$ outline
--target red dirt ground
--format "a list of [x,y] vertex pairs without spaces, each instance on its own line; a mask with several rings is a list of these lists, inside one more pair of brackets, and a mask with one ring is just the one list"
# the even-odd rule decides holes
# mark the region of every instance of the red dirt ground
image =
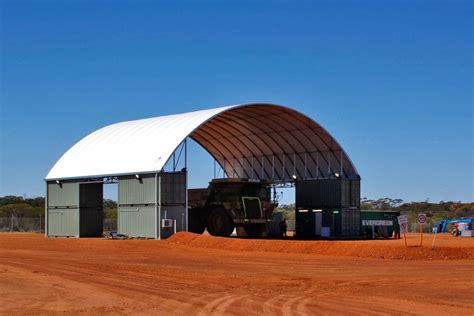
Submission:
[[419,235],[408,235],[408,242],[411,247],[405,250],[404,240],[338,241],[261,240],[222,238],[180,233],[165,241],[45,238],[40,234],[4,233],[0,235],[0,314],[161,314],[196,315],[259,314],[284,315],[326,314],[363,315],[393,314],[424,315],[474,315],[474,238],[456,238],[443,234],[438,236],[435,250],[431,250],[432,235],[425,235],[423,247],[412,247],[419,244]]

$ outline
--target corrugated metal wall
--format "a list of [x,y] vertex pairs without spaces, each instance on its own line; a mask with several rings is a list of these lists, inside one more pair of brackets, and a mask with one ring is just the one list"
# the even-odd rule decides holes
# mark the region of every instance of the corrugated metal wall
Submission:
[[[177,232],[182,231],[186,231],[187,216],[186,207],[186,179],[187,175],[186,172],[177,172],[175,173],[162,173],[159,175],[160,179],[161,197],[160,207],[161,213],[161,219],[165,218],[175,220],[176,230]],[[164,239],[170,236],[174,233],[174,228],[165,228],[161,227],[161,238]]]
[[312,180],[304,180],[296,182],[296,202],[297,206],[306,207],[331,208],[336,207],[360,207],[360,180],[336,179],[314,179]]
[[76,182],[62,182],[62,185],[59,185],[53,182],[49,182],[47,185],[48,193],[48,206],[53,207],[64,207],[68,206],[73,207],[79,207],[79,184]]
[[351,237],[360,235],[360,225],[361,221],[360,214],[360,210],[357,208],[342,208],[341,211],[341,237]]
[[58,209],[60,208],[49,208],[48,211],[48,236],[69,237],[79,237],[79,227],[78,223],[79,213],[79,208]]
[[[118,232],[130,236],[152,238],[160,237],[165,238],[171,234],[175,229],[161,229],[160,218],[165,218],[160,215],[160,209],[164,208],[166,212],[166,218],[176,220],[176,231],[186,230],[187,225],[186,202],[186,180],[187,175],[184,171],[176,173],[160,173],[156,179],[155,174],[141,175],[139,179],[134,176],[124,176],[119,178],[118,195]],[[62,181],[60,185],[54,182],[47,183],[48,236],[65,236],[84,237],[101,236],[103,227],[103,183],[82,183],[70,181]]]
[[75,236],[79,236],[79,184],[74,182],[64,182],[60,185],[50,181],[47,185],[47,193],[48,197],[47,202],[48,221],[47,226],[48,236],[59,236],[64,237]]
[[186,189],[185,191],[186,183],[186,173],[182,172],[178,173],[160,173],[161,193],[161,205],[184,205],[186,202]]
[[118,193],[118,203],[122,205],[137,205],[154,204],[156,199],[155,180],[155,174],[149,174],[147,175],[141,175],[141,180],[137,180],[135,176],[125,176],[119,178]]
[[134,237],[138,237],[155,238],[155,208],[154,204],[147,206],[142,205],[134,206],[125,206],[123,205],[119,206],[119,212],[118,231],[119,233]]
[[99,236],[102,234],[103,208],[103,187],[102,183],[82,183],[70,181],[62,181],[60,185],[54,182],[47,183],[47,191],[48,196],[47,200],[48,224],[48,236],[75,237],[86,237]]
[[[360,235],[360,179],[313,179],[311,180],[301,180],[296,183],[296,210],[307,209],[311,212],[314,208],[323,210],[322,215],[322,227],[329,227],[333,237],[354,237]],[[308,223],[313,222],[314,218],[307,218],[315,215],[307,213],[296,217],[298,228],[309,227],[300,233],[306,237],[314,233],[305,230],[313,230],[313,225]],[[302,223],[298,223],[299,219]]]
[[156,187],[156,179],[155,174],[148,174],[146,175],[141,175],[139,180],[134,176],[129,176],[119,177],[118,186],[118,232],[129,236],[136,237],[156,238],[156,223],[158,220],[157,208],[154,201],[159,200],[159,193]]
[[174,232],[174,228],[162,228],[160,219],[168,218],[176,221],[176,231],[186,230],[186,225],[187,221],[186,214],[186,172],[178,172],[174,173],[159,173],[156,179],[154,174],[141,175],[139,180],[134,176],[129,176],[119,177],[118,232],[124,234],[135,237],[158,238],[166,238]]

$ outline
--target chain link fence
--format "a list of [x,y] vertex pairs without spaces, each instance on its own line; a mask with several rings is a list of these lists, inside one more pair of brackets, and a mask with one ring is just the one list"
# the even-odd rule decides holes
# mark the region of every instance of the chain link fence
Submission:
[[115,218],[105,218],[103,221],[103,230],[104,232],[109,231],[116,231],[118,230],[117,223],[117,219]]
[[[33,232],[44,233],[44,228],[45,222],[44,217],[31,218],[17,217],[14,216],[10,217],[0,217],[0,232]],[[104,218],[103,223],[103,231],[117,231],[117,218]],[[294,232],[295,228],[295,220],[287,220],[288,232]],[[278,222],[272,222],[270,225],[273,230],[275,234],[279,234],[279,229]]]
[[[0,232],[33,232],[44,233],[44,228],[45,222],[44,217],[39,217],[35,218],[29,217],[17,217],[14,216],[10,217],[0,217]],[[113,218],[105,218],[103,221],[103,231],[113,231],[117,230],[117,219]]]
[[11,216],[12,217],[0,217],[0,232],[44,232],[44,217],[31,218],[27,218]]

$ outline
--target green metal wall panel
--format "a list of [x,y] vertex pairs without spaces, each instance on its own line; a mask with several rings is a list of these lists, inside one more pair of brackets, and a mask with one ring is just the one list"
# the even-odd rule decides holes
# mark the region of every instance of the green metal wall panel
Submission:
[[55,209],[48,209],[48,236],[79,236],[79,208],[59,208]]
[[47,184],[48,196],[48,206],[53,207],[57,206],[60,207],[70,206],[79,207],[79,184],[71,182],[64,182],[60,185],[53,182]]
[[118,198],[119,202],[118,209],[118,233],[125,234],[134,237],[138,237],[155,238],[156,230],[157,229],[155,221],[159,220],[156,211],[155,200],[159,198],[159,193],[156,184],[156,179],[153,173],[148,175],[141,175],[141,179],[138,179],[134,176],[129,176],[119,177],[119,194]]
[[400,212],[394,211],[390,211],[370,210],[365,210],[361,211],[361,220],[395,220],[398,218],[396,217],[400,215]]
[[48,196],[47,201],[48,205],[47,209],[48,213],[48,236],[66,236],[71,237],[79,236],[79,184],[72,182],[63,182],[59,185],[53,182],[47,184]]
[[177,172],[175,173],[160,173],[156,178],[155,174],[141,175],[141,179],[138,179],[134,176],[129,176],[119,177],[118,232],[124,234],[135,237],[141,237],[154,238],[157,236],[161,238],[167,238],[174,230],[161,229],[160,219],[165,218],[165,210],[167,218],[176,220],[176,227],[177,231],[185,230],[187,221],[186,214],[186,172]]
[[135,207],[127,206],[119,206],[118,215],[120,219],[118,226],[118,231],[119,233],[134,237],[140,237],[155,238],[155,206],[139,206]]
[[119,189],[118,199],[119,204],[131,205],[144,204],[155,204],[155,175],[151,174],[151,175],[141,175],[141,181],[135,178],[135,176],[130,176],[120,177],[119,180],[118,191]]
[[397,218],[400,214],[400,212],[394,211],[372,210],[362,210],[361,213],[361,230],[364,234],[368,235],[372,235],[372,226],[374,226],[377,234],[381,233],[379,234],[390,236],[392,235],[394,229],[398,228],[398,223]]

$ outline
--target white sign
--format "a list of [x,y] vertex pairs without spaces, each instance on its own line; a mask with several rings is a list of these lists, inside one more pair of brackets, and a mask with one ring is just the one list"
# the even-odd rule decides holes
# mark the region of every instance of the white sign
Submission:
[[406,215],[401,215],[397,217],[398,223],[400,226],[403,223],[408,223],[408,216]]
[[402,234],[408,233],[408,223],[406,222],[404,222],[398,225],[400,225],[400,233],[404,233]]
[[418,223],[421,224],[425,224],[426,222],[426,214],[418,214]]
[[401,215],[397,217],[398,223],[400,227],[400,233],[404,233],[402,234],[408,233],[408,216],[406,215]]

